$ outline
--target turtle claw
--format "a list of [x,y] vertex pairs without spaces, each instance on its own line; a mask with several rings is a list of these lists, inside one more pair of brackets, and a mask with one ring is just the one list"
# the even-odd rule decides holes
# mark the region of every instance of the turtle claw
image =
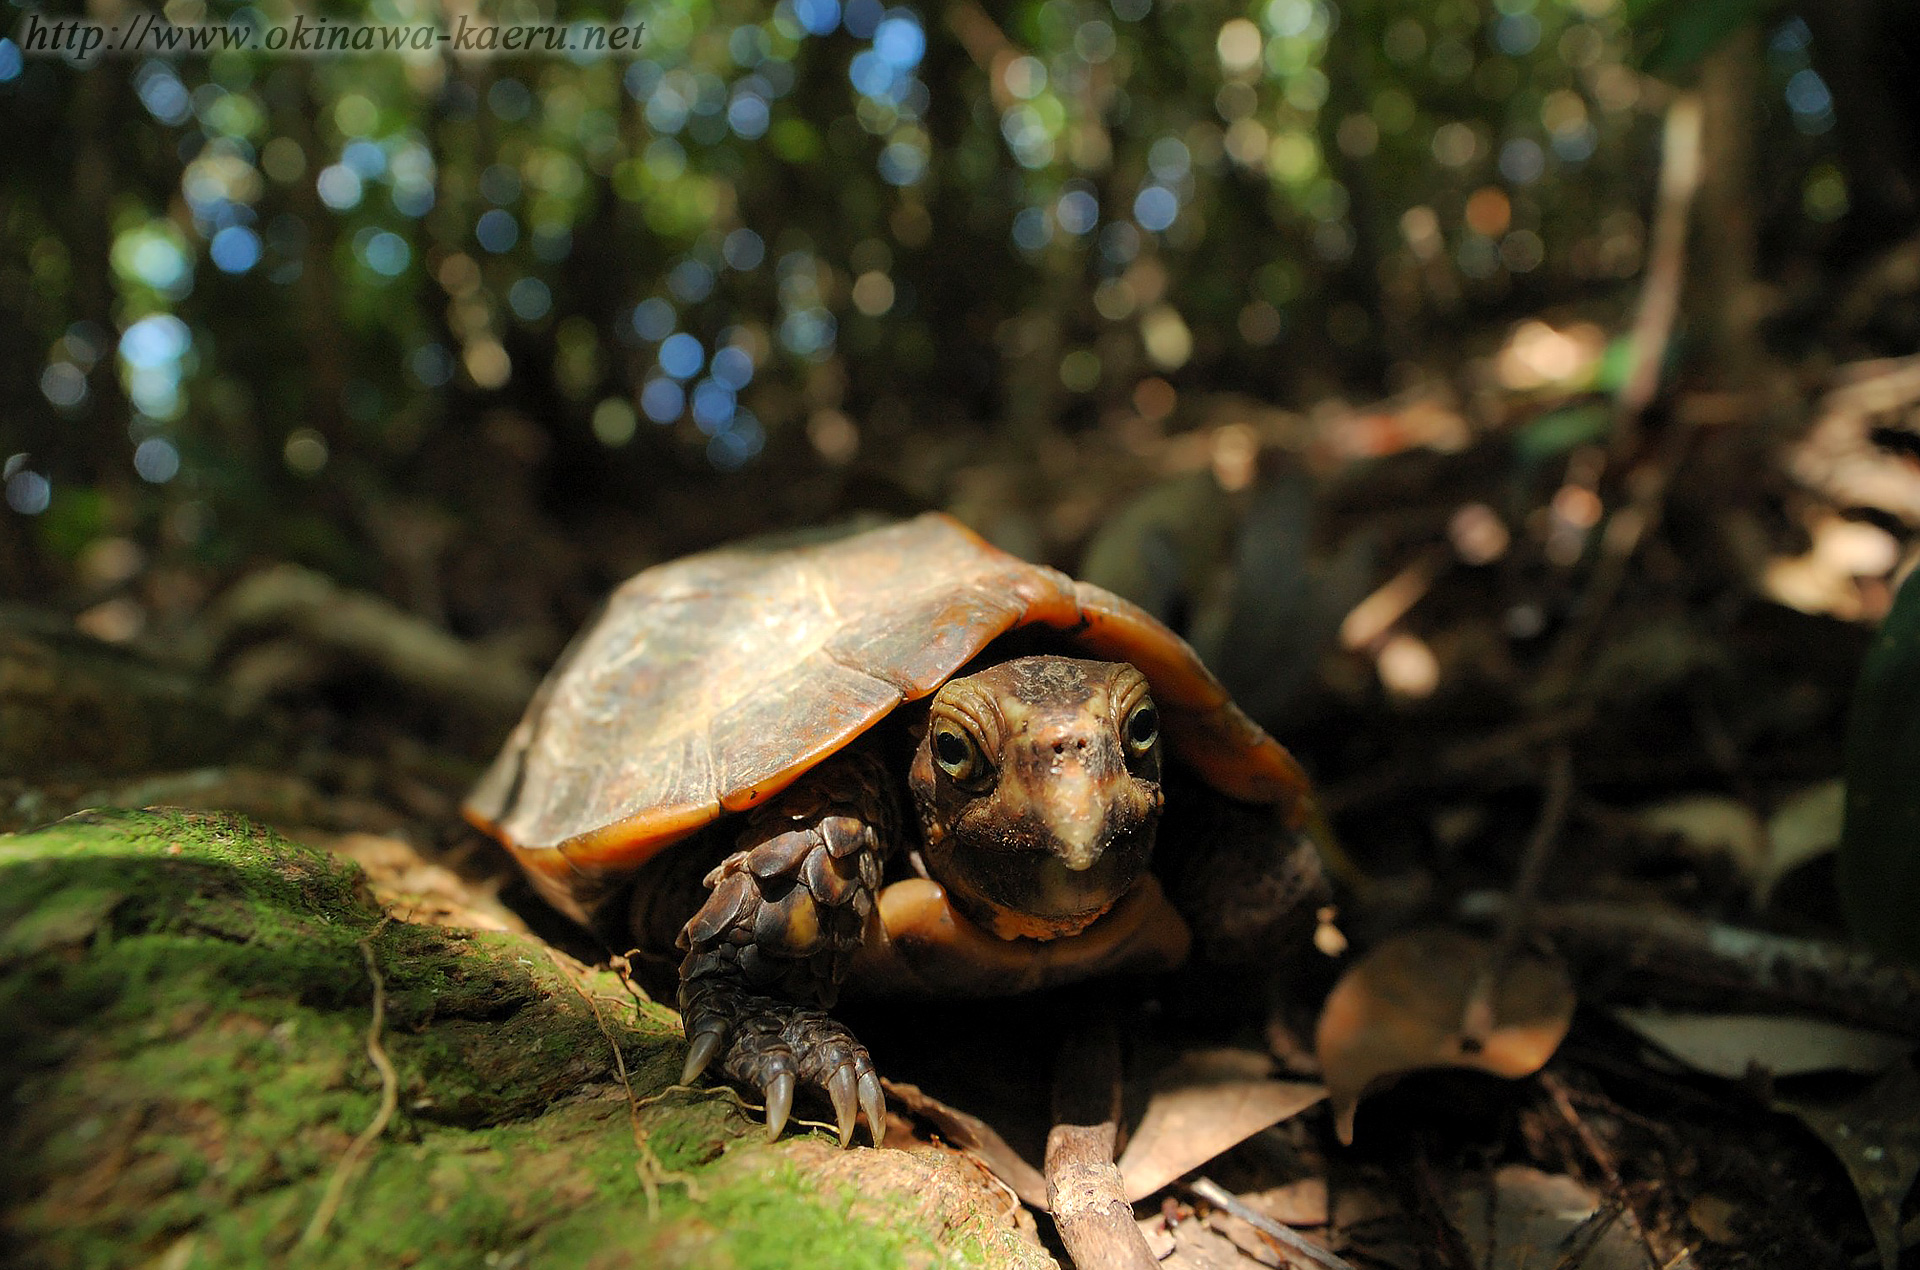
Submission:
[[723,1040],[723,1033],[716,1029],[699,1031],[692,1039],[689,1053],[684,1065],[679,1084],[691,1085],[706,1069],[720,1050]]
[[840,1147],[845,1148],[851,1144],[859,1110],[856,1098],[856,1083],[852,1068],[849,1064],[837,1067],[829,1079],[826,1088],[835,1113]]
[[783,1071],[773,1077],[765,1088],[767,1137],[770,1142],[777,1139],[785,1126],[791,1110],[796,1084],[796,1077],[793,1072]]
[[[885,1099],[879,1079],[875,1073],[870,1070],[860,1076],[858,1082],[859,1101],[866,1117],[874,1146],[879,1148],[885,1136]],[[842,1135],[843,1146],[850,1138],[850,1125]]]
[[762,1093],[768,1137],[776,1139],[791,1119],[795,1095],[803,1085],[818,1092],[831,1104],[841,1147],[850,1146],[863,1112],[877,1146],[885,1134],[885,1101],[868,1052],[850,1032],[821,1009],[768,997],[713,978],[682,985],[682,1005],[690,1046],[683,1075],[684,1084],[713,1063],[729,1079]]

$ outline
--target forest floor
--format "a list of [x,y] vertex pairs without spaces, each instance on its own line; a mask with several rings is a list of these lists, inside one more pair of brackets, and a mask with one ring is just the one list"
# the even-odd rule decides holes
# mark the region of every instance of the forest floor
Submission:
[[[1361,1096],[1306,1045],[1318,999],[1195,1026],[1151,986],[1118,1006],[1140,1062],[1217,1056],[1256,1084],[1331,1078],[1336,1107],[1313,1099],[1215,1159],[1191,1158],[1135,1208],[1150,1249],[1173,1267],[1309,1264],[1261,1226],[1282,1221],[1351,1266],[1483,1269],[1913,1266],[1920,1225],[1908,1190],[1920,1165],[1920,991],[1912,974],[1845,953],[1833,871],[1846,714],[1858,668],[1920,529],[1920,361],[1780,366],[1739,392],[1680,389],[1625,430],[1602,396],[1522,373],[1591,342],[1579,329],[1536,324],[1498,350],[1513,372],[1480,396],[1440,389],[1302,416],[1223,396],[1128,436],[1062,439],[1038,470],[989,460],[969,469],[959,510],[1002,541],[1079,544],[1080,571],[1177,621],[1240,697],[1313,771],[1338,841],[1340,969],[1395,947],[1416,967],[1381,995],[1441,1003],[1426,1050],[1369,1059],[1381,1081],[1340,1143],[1336,1118]],[[0,626],[0,825],[0,981],[0,1068],[14,1112],[4,1130],[6,1256],[29,1266],[402,1265],[1042,1265],[1062,1251],[952,1112],[977,1112],[1031,1158],[1057,1043],[1030,1008],[874,1015],[872,1041],[890,1076],[930,1092],[895,1094],[885,1151],[838,1152],[820,1125],[768,1146],[736,1097],[670,1087],[683,1054],[676,1016],[609,971],[604,952],[539,905],[503,855],[459,822],[458,804],[563,633],[470,642],[387,598],[279,565],[237,579],[168,639],[102,640],[61,612],[8,609]],[[1523,1019],[1552,1033],[1522,1079],[1501,1079],[1464,1012],[1476,991],[1424,932],[1440,925],[1504,950],[1492,964],[1552,964],[1570,990]],[[954,1073],[997,1057],[1027,1088],[972,1095]],[[1492,1038],[1512,1021],[1496,983]]]

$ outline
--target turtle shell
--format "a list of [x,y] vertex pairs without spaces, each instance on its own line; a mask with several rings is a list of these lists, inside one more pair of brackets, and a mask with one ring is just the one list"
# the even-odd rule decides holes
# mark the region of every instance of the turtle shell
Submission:
[[1000,551],[945,514],[929,515],[827,543],[786,549],[722,548],[647,569],[622,585],[561,657],[465,806],[468,819],[506,844],[549,900],[584,921],[607,877],[631,872],[664,848],[719,818],[765,801],[908,701],[930,695],[997,637],[1020,626],[1050,628],[1077,654],[1133,663],[1148,678],[1171,752],[1230,798],[1282,806],[1296,822],[1307,816],[1307,779],[1290,754],[1241,712],[1186,642],[1143,610],[1111,593]]

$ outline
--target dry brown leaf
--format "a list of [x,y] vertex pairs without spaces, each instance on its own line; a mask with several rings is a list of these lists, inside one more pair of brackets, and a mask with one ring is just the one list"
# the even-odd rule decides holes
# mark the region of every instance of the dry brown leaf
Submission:
[[1164,1270],[1251,1270],[1256,1264],[1231,1239],[1212,1228],[1206,1221],[1195,1218],[1181,1221],[1170,1227],[1157,1215],[1139,1223],[1147,1239],[1149,1249]]
[[1756,901],[1764,906],[1780,879],[1800,865],[1836,849],[1840,841],[1845,801],[1844,783],[1837,778],[1810,786],[1785,800],[1768,819],[1766,828],[1769,845],[1766,868],[1756,882]]
[[1900,1211],[1920,1169],[1920,1073],[1903,1060],[1862,1091],[1839,1102],[1814,1102],[1777,1099],[1775,1108],[1795,1117],[1820,1137],[1844,1165],[1863,1205],[1884,1270],[1897,1270],[1902,1242]]
[[1266,1055],[1244,1050],[1207,1050],[1187,1054],[1158,1075],[1145,1113],[1119,1160],[1128,1199],[1136,1202],[1264,1129],[1314,1105],[1327,1095],[1320,1084],[1272,1080],[1273,1061]]
[[1678,835],[1693,850],[1705,855],[1726,854],[1745,877],[1758,879],[1766,875],[1768,852],[1765,830],[1756,814],[1741,801],[1720,795],[1700,794],[1678,797],[1640,809],[1633,817],[1641,826],[1652,833]]
[[1695,1197],[1688,1206],[1688,1220],[1708,1241],[1729,1246],[1738,1246],[1741,1241],[1742,1212],[1738,1205],[1715,1194],[1703,1194]]
[[1291,1183],[1242,1195],[1241,1200],[1250,1208],[1274,1220],[1293,1227],[1312,1227],[1326,1225],[1329,1219],[1329,1188],[1324,1178],[1306,1178]]
[[1215,1210],[1208,1213],[1204,1219],[1209,1229],[1229,1240],[1239,1251],[1242,1257],[1253,1263],[1270,1267],[1285,1267],[1290,1266],[1253,1225],[1229,1213]]
[[[1453,1218],[1476,1264],[1492,1270],[1534,1270],[1566,1263],[1576,1270],[1646,1270],[1646,1256],[1632,1212],[1619,1209],[1604,1213],[1598,1196],[1570,1177],[1550,1175],[1525,1166],[1506,1166],[1495,1171],[1490,1213],[1487,1192],[1478,1185],[1464,1186],[1452,1201]],[[1559,1259],[1569,1251],[1576,1255],[1570,1263]]]
[[1316,1046],[1342,1142],[1352,1142],[1354,1113],[1361,1097],[1371,1088],[1421,1068],[1464,1067],[1512,1078],[1533,1074],[1552,1056],[1570,1025],[1576,998],[1566,972],[1559,962],[1524,952],[1515,955],[1495,979],[1493,943],[1453,931],[1431,929],[1408,933],[1387,941],[1347,971],[1329,996],[1317,1027]]
[[1645,1039],[1696,1070],[1729,1079],[1741,1079],[1750,1068],[1762,1068],[1780,1077],[1839,1070],[1872,1074],[1883,1071],[1912,1052],[1915,1044],[1909,1039],[1800,1016],[1679,1013],[1623,1008],[1612,1010],[1614,1017]]

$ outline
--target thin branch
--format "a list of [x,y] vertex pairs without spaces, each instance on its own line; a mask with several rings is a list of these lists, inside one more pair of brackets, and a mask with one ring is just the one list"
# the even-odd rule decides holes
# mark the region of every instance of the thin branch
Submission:
[[[1673,1007],[1719,1011],[1794,1010],[1872,1030],[1920,1038],[1920,969],[1880,960],[1860,949],[1816,939],[1782,935],[1709,921],[1685,913],[1599,901],[1538,905],[1531,922],[1571,965],[1587,999],[1654,1001]],[[1464,921],[1484,921],[1499,916],[1508,902],[1503,895],[1477,893],[1465,897],[1456,910]]]
[[1525,938],[1547,869],[1561,835],[1572,787],[1571,747],[1561,744],[1554,747],[1550,758],[1542,807],[1535,829],[1525,849],[1510,902],[1504,914],[1495,965],[1502,968]]
[[1658,200],[1646,276],[1631,340],[1631,368],[1617,401],[1614,442],[1615,454],[1628,453],[1637,437],[1640,419],[1655,396],[1677,312],[1685,272],[1687,231],[1692,206],[1701,181],[1702,107],[1697,93],[1688,92],[1677,95],[1666,111]]
[[659,1187],[664,1183],[676,1183],[685,1186],[690,1196],[699,1199],[692,1177],[667,1169],[647,1141],[648,1135],[641,1122],[640,1111],[641,1103],[636,1099],[621,1048],[604,1018],[594,997],[576,977],[557,951],[548,947],[546,952],[566,981],[586,1003],[596,1024],[612,1050],[616,1073],[627,1100],[631,1132],[636,1151],[635,1171],[643,1188],[650,1220],[659,1221]]
[[1121,1063],[1119,1034],[1107,1002],[1096,998],[1086,1019],[1070,1030],[1057,1056],[1053,1092],[1053,1124],[1047,1139],[1043,1166],[1049,1208],[1058,1232],[1077,1270],[1155,1270],[1158,1264],[1136,1222],[1115,1160],[1121,1108]]
[[1416,1151],[1412,1161],[1411,1182],[1417,1208],[1430,1224],[1436,1254],[1452,1270],[1476,1270],[1474,1260],[1464,1237],[1453,1219],[1432,1168],[1426,1143],[1423,1137],[1416,1140]]
[[1554,1264],[1553,1270],[1575,1270],[1583,1264],[1598,1242],[1626,1210],[1623,1198],[1616,1196],[1598,1208],[1568,1235],[1562,1244],[1564,1251]]
[[1197,1177],[1188,1186],[1196,1196],[1251,1225],[1292,1252],[1308,1259],[1327,1270],[1356,1270],[1350,1263],[1309,1240],[1291,1228],[1249,1207],[1229,1192],[1206,1177]]
[[1539,1082],[1562,1119],[1601,1174],[1608,1192],[1609,1206],[1617,1206],[1634,1217],[1634,1226],[1650,1270],[1659,1270],[1661,1261],[1644,1223],[1640,1221],[1611,1152],[1600,1140],[1574,1106],[1568,1089],[1562,1080],[1552,1072],[1541,1072]]
[[367,1055],[381,1077],[381,1094],[378,1108],[373,1119],[352,1142],[335,1167],[319,1205],[296,1245],[303,1248],[314,1246],[323,1238],[342,1201],[345,1189],[360,1159],[376,1140],[383,1135],[397,1110],[398,1084],[397,1074],[382,1044],[386,996],[384,980],[372,950],[372,941],[392,919],[390,915],[383,917],[371,932],[358,943],[372,988],[372,1013],[365,1044]]
[[1549,761],[1542,807],[1533,832],[1523,852],[1513,891],[1503,912],[1499,936],[1482,974],[1476,979],[1463,1012],[1462,1035],[1484,1043],[1496,1027],[1495,1006],[1499,986],[1528,933],[1546,871],[1561,835],[1572,787],[1571,750],[1566,744],[1555,745]]

